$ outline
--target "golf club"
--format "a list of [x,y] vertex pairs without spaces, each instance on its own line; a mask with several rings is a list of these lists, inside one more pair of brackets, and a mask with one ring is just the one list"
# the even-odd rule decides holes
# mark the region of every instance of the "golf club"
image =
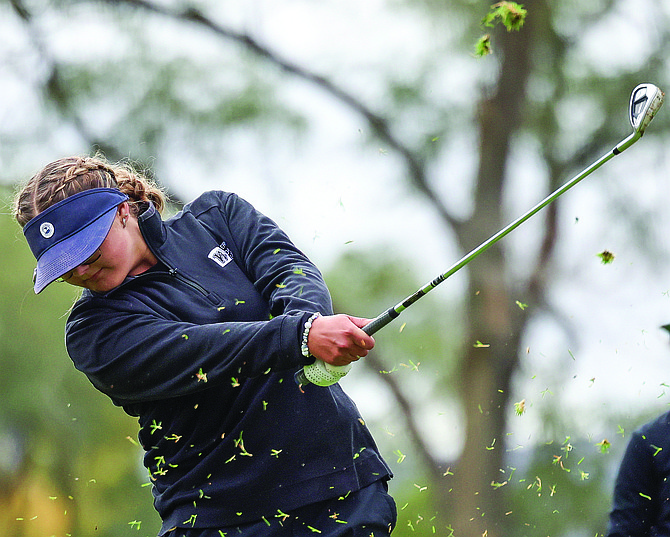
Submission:
[[[363,328],[368,335],[372,335],[398,317],[403,311],[512,231],[615,156],[621,153],[641,138],[650,122],[663,104],[664,94],[659,88],[652,84],[640,84],[632,92],[629,107],[629,119],[634,132],[623,140],[606,154],[524,214],[502,229],[462,258],[445,272],[396,305],[379,315]],[[317,359],[314,363],[306,366],[295,374],[295,381],[301,386],[311,383],[321,386],[328,386],[335,383],[351,370],[351,364],[343,366],[334,366]]]

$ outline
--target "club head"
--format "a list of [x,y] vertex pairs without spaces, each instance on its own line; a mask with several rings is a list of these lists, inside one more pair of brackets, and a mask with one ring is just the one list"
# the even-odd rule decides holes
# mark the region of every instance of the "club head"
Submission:
[[664,98],[664,94],[657,86],[647,83],[638,85],[633,91],[631,96],[629,114],[630,121],[635,133],[642,135],[649,124],[663,103]]

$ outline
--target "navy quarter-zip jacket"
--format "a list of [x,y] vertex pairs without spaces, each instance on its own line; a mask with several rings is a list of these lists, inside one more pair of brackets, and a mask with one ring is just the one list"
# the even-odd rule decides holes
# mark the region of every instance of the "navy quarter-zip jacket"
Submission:
[[235,194],[209,191],[188,205],[175,217],[163,221],[152,205],[138,217],[142,235],[160,263],[141,275],[127,278],[123,284],[104,295],[85,291],[74,307],[66,325],[66,346],[75,365],[100,390],[131,415],[139,417],[139,437],[153,485],[154,503],[163,520],[162,534],[175,527],[217,528],[268,518],[316,502],[345,495],[391,475],[356,407],[338,384],[329,387],[307,386],[301,391],[292,378],[297,369],[314,360],[301,356],[301,340],[305,322],[313,313],[332,314],[331,298],[319,271],[273,222]]
[[610,513],[607,537],[635,537],[666,536],[670,535],[670,411],[634,430],[622,459],[615,484],[612,509]]

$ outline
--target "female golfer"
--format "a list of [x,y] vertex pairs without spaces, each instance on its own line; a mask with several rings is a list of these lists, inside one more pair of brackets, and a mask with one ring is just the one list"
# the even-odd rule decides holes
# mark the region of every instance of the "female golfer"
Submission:
[[154,503],[163,521],[160,535],[195,537],[313,535],[366,537],[388,535],[396,522],[395,504],[386,491],[391,474],[355,406],[338,385],[299,387],[293,373],[315,359],[341,366],[365,356],[375,343],[361,328],[368,320],[333,313],[329,293],[319,272],[274,223],[236,195],[224,192],[206,192],[169,220],[160,218],[165,198],[154,184],[124,165],[111,165],[101,158],[71,157],[50,163],[27,183],[16,198],[15,215],[38,262],[33,276],[36,294],[56,279],[85,289],[66,322],[66,346],[71,359],[95,386],[130,415],[139,417],[139,436],[153,485]]

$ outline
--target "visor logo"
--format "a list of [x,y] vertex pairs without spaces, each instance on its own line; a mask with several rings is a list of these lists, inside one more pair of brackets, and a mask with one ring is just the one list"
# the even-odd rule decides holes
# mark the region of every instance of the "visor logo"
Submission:
[[39,229],[40,233],[43,237],[43,238],[47,239],[51,238],[54,234],[55,230],[54,225],[49,222],[45,222],[41,224]]

